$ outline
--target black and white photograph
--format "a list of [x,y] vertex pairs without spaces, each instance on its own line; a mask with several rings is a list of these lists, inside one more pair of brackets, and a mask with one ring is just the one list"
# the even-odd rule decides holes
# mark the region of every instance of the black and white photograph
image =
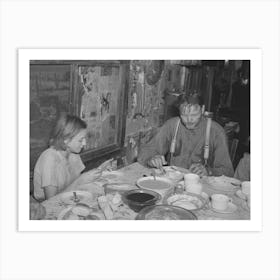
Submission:
[[280,220],[279,215],[280,183],[280,97],[279,93],[280,47],[280,0],[57,0],[0,0],[0,166],[0,280],[153,280],[280,280]]
[[192,220],[196,219],[205,220],[250,220],[250,60],[186,60],[70,61],[61,61],[30,61],[30,219],[87,220]]

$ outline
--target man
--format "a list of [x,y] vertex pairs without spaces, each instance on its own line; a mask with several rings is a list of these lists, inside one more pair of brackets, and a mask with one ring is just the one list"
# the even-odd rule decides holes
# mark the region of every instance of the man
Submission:
[[174,165],[188,169],[193,173],[203,176],[211,175],[216,176],[224,175],[232,177],[234,173],[228,150],[226,137],[223,128],[214,121],[211,122],[209,137],[209,154],[208,158],[205,160],[206,131],[208,120],[203,116],[204,108],[199,95],[195,94],[190,96],[183,96],[179,106],[180,117],[170,118],[161,128],[157,135],[147,144],[142,146],[138,158],[139,162],[150,167],[159,168],[166,164],[166,156],[171,155],[170,165]]

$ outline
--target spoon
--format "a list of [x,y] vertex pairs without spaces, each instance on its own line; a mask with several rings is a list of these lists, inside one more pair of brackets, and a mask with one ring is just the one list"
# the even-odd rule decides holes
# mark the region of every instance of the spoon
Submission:
[[78,203],[80,200],[77,196],[76,192],[73,192],[74,198],[73,202],[74,201],[76,203]]
[[156,174],[154,169],[153,168],[151,176],[152,175],[154,179],[155,181],[156,179]]

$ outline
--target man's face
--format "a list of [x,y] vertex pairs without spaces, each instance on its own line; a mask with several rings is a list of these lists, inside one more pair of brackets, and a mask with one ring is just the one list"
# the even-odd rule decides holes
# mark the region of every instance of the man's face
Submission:
[[201,119],[202,113],[202,109],[200,105],[196,104],[189,104],[185,103],[187,104],[182,104],[180,108],[180,115],[182,122],[187,129],[193,129],[197,126]]

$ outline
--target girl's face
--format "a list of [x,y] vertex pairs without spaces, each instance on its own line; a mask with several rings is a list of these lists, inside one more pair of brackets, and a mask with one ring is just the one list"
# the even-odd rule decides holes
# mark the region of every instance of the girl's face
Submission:
[[87,132],[86,129],[82,129],[80,132],[71,139],[65,140],[65,143],[70,152],[75,153],[77,154],[81,152],[82,148],[86,145],[86,136]]

